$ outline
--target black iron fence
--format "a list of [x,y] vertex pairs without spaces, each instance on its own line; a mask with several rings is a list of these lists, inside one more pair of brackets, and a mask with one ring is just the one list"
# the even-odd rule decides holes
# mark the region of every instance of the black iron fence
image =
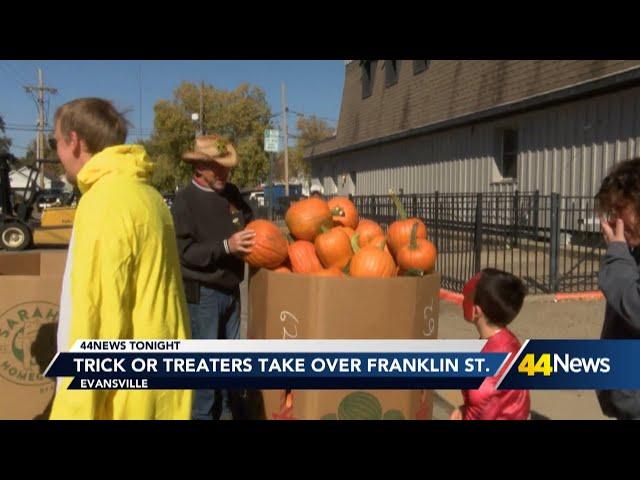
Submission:
[[[285,217],[286,212],[291,204],[293,202],[300,199],[295,197],[280,197],[275,200],[272,212],[272,216],[271,220],[276,221],[283,221]],[[269,211],[268,202],[261,204],[254,200],[252,200],[247,202],[252,209],[256,217],[256,218],[269,219]]]
[[[528,286],[530,293],[545,293],[591,291],[597,289],[597,275],[604,248],[592,197],[562,197],[558,194],[541,195],[537,192],[517,192],[511,193],[442,194],[419,194],[399,196],[409,216],[422,219],[427,226],[430,238],[438,249],[437,269],[441,273],[443,287],[460,293],[464,284],[476,271],[486,267],[499,268],[519,276]],[[357,196],[353,198],[361,217],[373,219],[386,227],[396,219],[396,210],[389,196]]]

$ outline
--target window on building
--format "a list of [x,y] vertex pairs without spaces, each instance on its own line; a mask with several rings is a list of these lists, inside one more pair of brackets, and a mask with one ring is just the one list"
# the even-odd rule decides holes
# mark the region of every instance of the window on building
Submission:
[[518,131],[515,129],[506,129],[502,131],[501,154],[500,161],[498,164],[499,172],[503,179],[517,179],[517,167],[518,145]]
[[389,87],[397,83],[398,79],[398,73],[400,64],[400,60],[386,60],[384,65],[385,73],[385,87]]
[[414,75],[416,75],[425,71],[428,69],[430,64],[431,60],[413,60],[413,71]]
[[368,97],[372,95],[375,73],[376,61],[372,60],[361,60],[362,80],[362,97],[363,99]]

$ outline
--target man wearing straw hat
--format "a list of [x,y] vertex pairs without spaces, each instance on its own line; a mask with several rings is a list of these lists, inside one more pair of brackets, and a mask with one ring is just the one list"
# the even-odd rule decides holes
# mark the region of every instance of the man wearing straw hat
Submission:
[[[176,194],[172,209],[192,331],[192,339],[238,339],[240,327],[240,299],[239,286],[244,277],[244,264],[242,257],[250,252],[254,242],[255,232],[241,230],[253,217],[251,209],[242,197],[237,187],[228,181],[230,172],[239,162],[235,146],[215,135],[197,136],[195,150],[183,154],[183,160],[194,168],[190,183]],[[192,415],[192,419],[231,419],[229,391],[197,390],[195,394]]]

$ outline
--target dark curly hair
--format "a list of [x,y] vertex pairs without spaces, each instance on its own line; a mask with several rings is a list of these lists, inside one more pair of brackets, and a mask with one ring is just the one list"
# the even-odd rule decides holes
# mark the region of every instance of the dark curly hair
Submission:
[[595,197],[597,205],[597,212],[604,215],[614,214],[616,215],[622,210],[631,204],[638,215],[640,215],[640,158],[634,158],[615,165],[603,181],[598,192]]

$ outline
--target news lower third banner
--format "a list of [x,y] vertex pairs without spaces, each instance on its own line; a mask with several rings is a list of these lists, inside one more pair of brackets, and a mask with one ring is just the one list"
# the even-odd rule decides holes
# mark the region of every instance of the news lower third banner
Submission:
[[495,378],[498,389],[595,389],[640,388],[640,341],[628,340],[527,340],[517,354],[482,352],[487,340],[78,340],[69,352],[58,353],[45,372],[46,377],[74,377],[68,388],[89,390],[138,389],[433,389],[478,389],[489,376]]

